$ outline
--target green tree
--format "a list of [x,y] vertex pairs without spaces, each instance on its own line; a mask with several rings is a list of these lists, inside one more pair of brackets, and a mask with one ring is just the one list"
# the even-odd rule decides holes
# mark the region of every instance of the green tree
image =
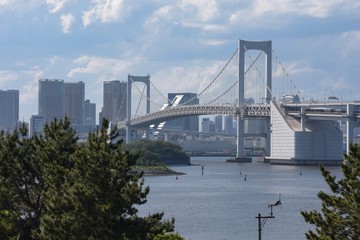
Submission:
[[54,122],[45,126],[45,137],[40,137],[35,136],[29,139],[26,137],[28,132],[25,126],[24,126],[10,134],[0,133],[0,187],[0,225],[6,229],[6,238],[15,237],[19,237],[19,239],[34,239],[39,227],[41,218],[46,209],[45,203],[50,184],[57,182],[61,185],[61,178],[56,174],[58,166],[62,164],[63,159],[69,160],[69,156],[75,149],[76,139],[74,130],[70,128],[70,123],[66,117],[63,121],[54,120]]
[[333,194],[328,194],[322,191],[318,192],[318,196],[322,202],[321,213],[315,210],[308,212],[301,212],[306,222],[316,225],[315,233],[314,231],[309,231],[306,235],[307,239],[327,239],[331,240],[352,239],[360,239],[360,147],[356,145],[351,145],[349,154],[345,155],[346,161],[345,159],[341,166],[343,175],[343,178],[337,181],[336,176],[331,175],[322,165],[320,169],[326,182],[329,186]]
[[129,173],[130,167],[136,160],[137,156],[123,150],[121,142],[115,142],[116,137],[115,130],[108,134],[108,122],[104,121],[102,128],[95,133],[89,135],[89,141],[84,144],[78,144],[75,132],[71,127],[70,122],[66,119],[55,121],[45,127],[44,137],[25,138],[27,131],[25,127],[11,134],[0,133],[0,239],[128,239],[152,239],[163,232],[168,233],[174,231],[174,219],[162,220],[164,213],[160,212],[143,217],[138,216],[136,206],[146,203],[146,197],[149,192],[149,188],[144,186],[143,176]]
[[184,239],[180,234],[176,233],[177,234],[173,233],[168,233],[164,232],[155,236],[153,240],[184,240]]

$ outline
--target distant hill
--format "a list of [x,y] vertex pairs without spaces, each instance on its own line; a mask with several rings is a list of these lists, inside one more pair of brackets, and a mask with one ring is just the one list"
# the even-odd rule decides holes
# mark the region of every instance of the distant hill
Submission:
[[164,164],[167,165],[190,165],[190,157],[183,151],[181,147],[175,144],[169,142],[161,141],[155,141],[147,140],[143,139],[143,140],[136,141],[129,144],[124,145],[125,149],[133,153],[139,153],[139,158],[137,161],[137,165],[150,166],[160,166]]

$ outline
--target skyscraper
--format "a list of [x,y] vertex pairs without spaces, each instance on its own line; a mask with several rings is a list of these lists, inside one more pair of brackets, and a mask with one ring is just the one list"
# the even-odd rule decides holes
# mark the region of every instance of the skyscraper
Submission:
[[234,134],[233,121],[233,117],[230,115],[225,115],[224,118],[224,133],[227,134]]
[[74,83],[65,83],[64,97],[65,111],[66,116],[67,116],[72,124],[78,125],[82,125],[85,119],[85,83],[81,81],[80,82]]
[[223,120],[223,116],[221,115],[217,115],[217,117],[216,115],[214,119],[215,127],[215,133],[222,133],[223,131],[223,123],[222,125]]
[[59,119],[63,119],[65,115],[65,106],[64,101],[65,93],[65,85],[63,80],[53,79],[39,79],[39,86],[38,95],[39,93],[38,102],[38,114],[44,117],[45,122],[51,122],[55,118]]
[[96,123],[96,105],[95,103],[91,103],[90,100],[87,99],[85,102],[85,120],[84,124],[88,126],[90,126],[95,129]]
[[125,120],[127,111],[127,96],[126,91],[127,87],[127,83],[116,80],[112,81],[105,81],[103,87],[103,112],[102,110],[103,117],[114,123]]
[[8,90],[6,91],[0,90],[0,129],[9,131],[15,129],[19,121],[19,90]]

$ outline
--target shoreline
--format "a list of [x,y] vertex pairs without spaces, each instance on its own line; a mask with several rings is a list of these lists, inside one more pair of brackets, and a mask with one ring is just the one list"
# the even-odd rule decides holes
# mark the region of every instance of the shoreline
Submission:
[[132,171],[138,174],[142,172],[143,172],[144,176],[170,176],[181,175],[185,175],[186,173],[181,172],[177,172],[169,168],[167,169],[160,169],[149,167],[137,167],[131,170]]

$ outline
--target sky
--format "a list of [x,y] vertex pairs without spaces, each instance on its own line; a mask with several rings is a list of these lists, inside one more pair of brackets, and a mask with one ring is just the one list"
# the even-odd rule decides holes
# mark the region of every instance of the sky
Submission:
[[316,98],[335,96],[344,100],[360,100],[360,0],[354,0],[204,0],[0,0],[0,90],[16,89],[20,90],[20,120],[29,121],[30,116],[38,113],[38,79],[62,79],[66,82],[85,82],[86,99],[97,104],[97,113],[102,109],[103,81],[120,80],[126,81],[128,74],[141,76],[149,74],[152,81],[163,94],[170,92],[199,92],[201,83],[217,74],[235,50],[239,39],[259,41],[271,40],[273,48],[297,87],[303,92]]

